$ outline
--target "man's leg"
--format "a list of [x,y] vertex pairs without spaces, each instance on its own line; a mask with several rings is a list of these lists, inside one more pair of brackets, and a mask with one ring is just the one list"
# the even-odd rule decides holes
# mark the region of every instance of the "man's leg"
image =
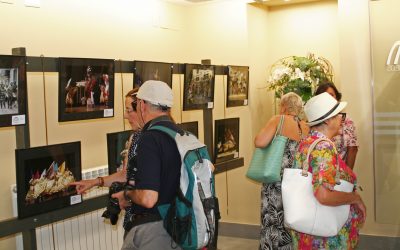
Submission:
[[121,250],[153,250],[157,249],[174,250],[181,250],[181,248],[174,242],[166,231],[163,226],[163,221],[159,221],[157,222],[152,222],[140,225],[132,228],[128,234],[127,234],[122,247]]

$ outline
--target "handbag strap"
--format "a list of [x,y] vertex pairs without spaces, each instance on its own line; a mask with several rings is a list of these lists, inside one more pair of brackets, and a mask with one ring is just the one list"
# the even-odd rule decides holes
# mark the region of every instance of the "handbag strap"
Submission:
[[280,121],[276,130],[275,136],[273,137],[276,137],[276,135],[281,135],[283,125],[284,121],[284,115],[281,115],[280,117]]
[[340,184],[340,175],[339,160],[339,156],[337,152],[337,150],[334,144],[330,139],[326,138],[318,138],[320,139],[316,139],[310,146],[308,150],[307,155],[305,161],[303,161],[302,166],[302,175],[304,176],[308,176],[308,174],[309,158],[311,153],[319,142],[324,141],[326,141],[332,145],[337,159],[336,162],[336,170],[335,181],[337,185]]

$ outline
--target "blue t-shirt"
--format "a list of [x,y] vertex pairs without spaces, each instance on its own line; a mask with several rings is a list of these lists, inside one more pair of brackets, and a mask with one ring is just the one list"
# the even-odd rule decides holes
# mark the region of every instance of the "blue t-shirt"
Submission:
[[133,163],[137,166],[137,170],[135,178],[135,189],[146,190],[152,190],[158,192],[158,200],[154,207],[149,209],[133,203],[133,210],[135,214],[146,213],[158,213],[157,206],[162,204],[171,203],[176,195],[177,191],[179,187],[180,177],[181,158],[175,141],[168,135],[160,131],[152,130],[148,130],[149,126],[155,124],[165,126],[176,131],[180,130],[173,122],[169,120],[167,116],[163,117],[157,118],[149,122],[144,126],[140,139],[139,139],[136,153],[137,153]]

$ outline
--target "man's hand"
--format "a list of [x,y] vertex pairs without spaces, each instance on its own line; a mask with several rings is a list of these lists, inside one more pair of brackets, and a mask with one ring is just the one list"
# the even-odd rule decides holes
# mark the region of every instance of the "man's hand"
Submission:
[[126,209],[124,208],[129,207],[133,204],[132,203],[126,200],[124,196],[124,191],[120,191],[120,192],[114,194],[110,197],[118,199],[119,205],[119,207],[122,209]]

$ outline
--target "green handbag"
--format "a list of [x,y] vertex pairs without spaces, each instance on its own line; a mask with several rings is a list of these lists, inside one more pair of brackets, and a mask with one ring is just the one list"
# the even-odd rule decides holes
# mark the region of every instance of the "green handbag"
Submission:
[[269,184],[281,181],[281,174],[282,163],[284,151],[288,138],[281,135],[281,132],[284,121],[284,116],[282,115],[277,129],[274,138],[271,143],[264,148],[256,148],[253,155],[250,165],[246,174],[247,177],[255,181]]

